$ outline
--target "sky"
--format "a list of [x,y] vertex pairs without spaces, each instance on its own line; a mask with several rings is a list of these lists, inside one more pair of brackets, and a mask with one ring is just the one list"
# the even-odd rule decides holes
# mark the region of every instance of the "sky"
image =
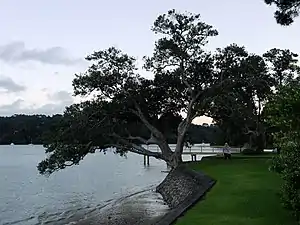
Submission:
[[[209,0],[153,0],[149,1],[131,0],[124,1],[118,0],[103,1],[95,0],[53,0],[49,1],[31,0],[0,0],[0,26],[1,30],[0,41],[0,116],[7,116],[15,114],[48,114],[63,113],[64,107],[80,100],[73,97],[72,82],[75,73],[84,72],[88,65],[84,58],[94,51],[101,50],[114,46],[137,58],[141,68],[142,63],[142,56],[151,55],[156,37],[150,28],[157,16],[173,9],[182,12],[200,13],[203,21],[213,26],[219,31],[219,35],[211,40],[207,47],[208,50],[213,51],[219,47],[224,47],[232,43],[245,46],[249,52],[261,54],[273,48],[289,49],[296,53],[300,53],[300,17],[292,26],[286,27],[278,25],[273,17],[274,8],[266,5],[263,0]],[[196,123],[211,122],[210,118],[203,117],[197,118]],[[147,73],[141,73],[148,77],[152,75]]]

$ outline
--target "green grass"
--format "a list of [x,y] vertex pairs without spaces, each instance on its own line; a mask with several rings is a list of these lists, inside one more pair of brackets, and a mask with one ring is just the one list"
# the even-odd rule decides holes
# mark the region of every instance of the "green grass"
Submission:
[[267,225],[297,225],[294,217],[282,207],[280,200],[279,191],[281,181],[278,175],[268,171],[268,158],[262,158],[250,157],[246,158],[240,157],[235,157],[230,161],[226,161],[221,159],[215,158],[206,159],[198,163],[191,164],[191,167],[196,170],[201,170],[217,180],[216,184],[206,196],[204,200],[199,202],[182,217],[177,220],[176,225]]

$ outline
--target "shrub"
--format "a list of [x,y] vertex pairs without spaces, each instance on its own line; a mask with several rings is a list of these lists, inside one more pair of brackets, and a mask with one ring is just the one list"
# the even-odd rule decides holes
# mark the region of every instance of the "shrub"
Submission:
[[254,149],[247,148],[243,150],[242,149],[242,154],[247,155],[254,155],[261,154],[264,152]]
[[300,218],[300,144],[291,143],[282,146],[282,150],[281,154],[273,158],[271,166],[272,170],[280,173],[283,179],[283,184],[281,190],[281,194],[284,205],[286,208],[292,210],[293,214],[297,217],[298,221]]
[[[298,222],[300,217],[300,112],[300,82],[299,77],[294,80],[289,78],[284,85],[280,85],[276,93],[270,96],[268,102],[264,108],[264,113],[267,123],[274,128],[272,138],[276,147],[279,147],[280,153],[273,160],[271,167],[274,170],[280,173],[283,179],[282,192],[282,198],[285,206],[293,212],[297,216]],[[296,65],[292,66],[299,71],[299,67],[295,68]]]

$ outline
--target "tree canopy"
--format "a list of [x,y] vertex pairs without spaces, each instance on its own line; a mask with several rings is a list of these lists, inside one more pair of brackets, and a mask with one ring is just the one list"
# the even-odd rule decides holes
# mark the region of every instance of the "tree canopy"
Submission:
[[60,120],[62,116],[60,115],[47,116],[45,115],[15,115],[8,117],[0,117],[0,144],[5,145],[13,143],[16,144],[43,144],[43,139],[45,134],[50,131],[55,124]]
[[270,69],[272,74],[271,74],[275,80],[275,84],[276,88],[277,88],[291,81],[300,74],[300,68],[298,64],[298,54],[294,53],[287,49],[280,49],[274,48],[263,54],[263,56],[268,64],[269,62]]
[[300,1],[298,0],[264,0],[266,4],[271,5],[275,5],[277,9],[274,14],[275,20],[276,18],[277,23],[286,26],[291,25],[294,21],[295,18],[299,16],[300,6]]
[[[237,109],[241,109],[243,113],[240,123],[244,124],[247,119],[253,115],[256,109],[254,98],[263,104],[272,84],[273,79],[268,72],[264,58],[254,54],[249,54],[244,47],[233,44],[212,52],[205,50],[205,46],[210,39],[218,35],[217,30],[210,25],[202,21],[199,14],[181,13],[171,10],[156,19],[151,30],[158,35],[152,56],[144,57],[144,69],[153,73],[154,79],[148,79],[141,76],[137,67],[135,58],[113,47],[103,50],[97,51],[86,57],[91,64],[85,72],[76,74],[73,83],[75,95],[90,97],[85,101],[67,107],[60,124],[48,137],[45,147],[49,157],[38,165],[39,172],[48,174],[71,165],[78,164],[87,154],[112,148],[117,153],[123,154],[129,151],[134,153],[146,155],[164,160],[173,168],[179,165],[182,161],[181,156],[191,123],[196,117],[205,115],[212,116],[217,121],[223,121],[231,117],[240,113]],[[143,145],[154,143],[158,145],[161,151],[157,152],[148,151]],[[168,144],[168,137],[176,138],[176,148],[173,152]],[[138,126],[144,133],[132,128]],[[230,115],[230,107],[235,112]],[[242,102],[238,108],[236,102]]]
[[216,99],[211,111],[211,115],[216,123],[224,130],[231,142],[237,145],[244,143],[249,142],[247,136],[256,132],[253,131],[258,129],[258,124],[257,120],[259,120],[262,112],[263,105],[266,100],[267,96],[271,93],[271,89],[274,84],[274,79],[269,72],[269,69],[266,63],[262,57],[258,55],[248,53],[244,47],[239,47],[236,45],[231,45],[223,50],[226,56],[231,58],[229,61],[227,58],[227,63],[230,63],[228,69],[223,73],[227,73],[234,77],[238,77],[238,74],[242,74],[242,79],[246,79],[251,82],[241,82],[233,88],[229,94],[221,95]]
[[270,135],[272,128],[266,122],[266,114],[264,107],[276,91],[282,86],[293,80],[299,79],[299,74],[298,55],[286,49],[278,49],[274,48],[269,50],[261,56],[252,53],[248,53],[245,48],[235,49],[244,54],[235,57],[231,64],[235,65],[235,69],[232,65],[228,72],[232,74],[237,73],[242,73],[252,82],[242,82],[233,88],[230,94],[220,95],[216,98],[215,103],[211,109],[211,117],[213,117],[215,122],[223,131],[226,135],[228,140],[235,145],[239,145],[244,143],[248,143],[250,147],[261,151],[267,146],[271,144],[272,137]]

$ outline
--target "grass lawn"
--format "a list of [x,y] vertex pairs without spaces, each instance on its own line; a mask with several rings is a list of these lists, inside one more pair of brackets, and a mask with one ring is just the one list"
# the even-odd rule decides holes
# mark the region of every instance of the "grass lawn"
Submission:
[[295,225],[297,224],[293,216],[282,207],[278,193],[281,181],[278,175],[268,171],[268,158],[244,157],[236,157],[230,161],[226,161],[221,159],[215,158],[206,159],[198,163],[191,164],[191,167],[196,170],[201,170],[217,180],[216,184],[206,196],[204,200],[199,202],[182,217],[177,220],[176,225],[267,225]]

